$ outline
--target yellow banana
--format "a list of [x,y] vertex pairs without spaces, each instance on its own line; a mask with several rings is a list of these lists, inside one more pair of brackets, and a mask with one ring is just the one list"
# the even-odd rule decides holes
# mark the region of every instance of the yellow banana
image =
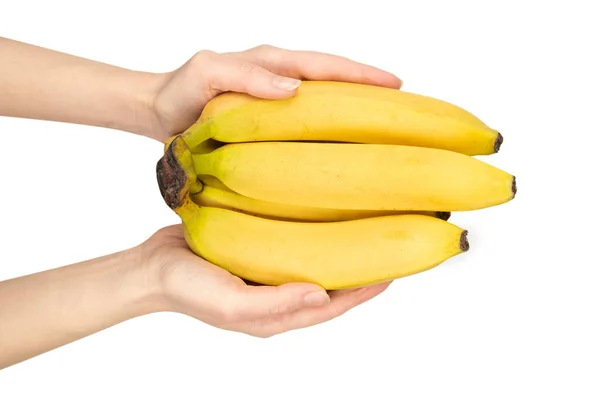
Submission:
[[264,201],[298,206],[353,210],[371,210],[464,211],[485,208],[507,202],[514,198],[516,191],[516,181],[513,175],[475,158],[462,154],[440,149],[396,145],[281,142],[257,142],[251,143],[228,144],[209,153],[192,155],[194,170],[201,178],[206,175],[216,178],[231,190],[244,196]]
[[196,146],[209,139],[227,143],[261,141],[313,141],[396,144],[446,149],[470,155],[485,155],[498,152],[503,141],[502,135],[466,110],[442,100],[394,89],[362,84],[341,82],[306,81],[301,84],[296,95],[289,99],[275,100],[259,99],[246,94],[231,92],[224,93],[214,98],[207,104],[198,120],[182,134],[193,153]]
[[194,253],[240,277],[253,282],[270,285],[277,285],[289,282],[308,282],[315,283],[329,290],[359,287],[395,279],[428,270],[455,256],[468,250],[467,231],[451,223],[430,216],[411,214],[385,216],[338,222],[293,222],[268,219],[220,208],[198,206],[189,195],[189,190],[200,186],[193,171],[188,165],[190,156],[189,149],[175,139],[157,165],[157,176],[161,192],[165,201],[181,217],[186,241]]
[[227,189],[211,186],[203,181],[201,192],[190,194],[191,199],[197,204],[204,207],[214,207],[228,209],[266,218],[289,221],[326,222],[342,221],[367,218],[386,215],[419,214],[433,216],[445,220],[449,220],[450,212],[418,211],[368,210],[345,210],[298,206],[267,202],[246,197]]
[[225,209],[210,207],[199,207],[189,199],[177,211],[182,219],[187,243],[196,254],[239,277],[253,282],[270,285],[277,285],[289,282],[312,282],[330,290],[357,287],[388,281],[427,270],[438,265],[447,259],[468,250],[467,232],[451,223],[430,216],[411,214],[386,216],[339,222],[295,222],[267,219]]

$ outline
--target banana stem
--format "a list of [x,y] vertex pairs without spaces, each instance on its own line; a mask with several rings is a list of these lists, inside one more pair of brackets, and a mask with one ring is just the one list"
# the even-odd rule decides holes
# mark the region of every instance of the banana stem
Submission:
[[218,178],[214,173],[216,170],[215,161],[215,157],[213,157],[213,153],[205,153],[203,154],[193,154],[192,157],[193,162],[193,166],[195,170],[198,175],[210,175]]
[[198,120],[181,134],[181,136],[185,141],[188,147],[195,152],[196,148],[203,145],[206,142],[212,141],[211,122]]
[[196,193],[202,190],[202,183],[197,179],[197,175],[195,170],[191,153],[185,141],[179,136],[174,139],[170,144],[167,150],[157,163],[156,170],[157,178],[160,192],[167,205],[174,210],[178,209],[183,203],[190,193]]

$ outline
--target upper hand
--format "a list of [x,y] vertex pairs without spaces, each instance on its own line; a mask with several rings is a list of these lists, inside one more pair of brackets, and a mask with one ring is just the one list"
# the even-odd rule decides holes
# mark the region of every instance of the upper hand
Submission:
[[146,271],[144,281],[154,281],[159,289],[160,309],[185,314],[219,328],[240,332],[259,337],[267,337],[287,331],[306,327],[330,320],[383,292],[390,283],[379,284],[352,290],[345,290],[328,293],[317,285],[306,283],[291,283],[278,286],[263,286],[249,285],[241,279],[195,255],[186,244],[181,225],[176,225],[161,229],[141,245],[142,263]]
[[176,70],[160,76],[161,81],[151,100],[152,127],[148,135],[162,141],[177,133],[181,133],[197,120],[202,110],[209,100],[222,92],[231,91],[246,93],[257,97],[271,99],[280,99],[293,96],[301,80],[319,80],[342,81],[369,84],[399,89],[402,83],[400,79],[388,72],[341,57],[323,53],[304,51],[292,51],[264,45],[246,51],[220,54],[209,51],[201,51],[197,53],[182,66]]

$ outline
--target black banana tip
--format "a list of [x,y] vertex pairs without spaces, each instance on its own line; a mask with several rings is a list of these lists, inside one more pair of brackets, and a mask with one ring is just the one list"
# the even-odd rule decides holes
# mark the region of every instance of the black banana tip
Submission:
[[436,214],[437,218],[441,219],[445,221],[448,221],[451,215],[451,212],[444,212],[438,211],[440,212],[436,212]]
[[516,178],[517,177],[513,176],[512,184],[512,188],[513,198],[516,196],[517,190]]
[[165,202],[171,209],[175,209],[181,205],[182,200],[181,195],[188,183],[185,172],[176,157],[174,149],[177,144],[177,138],[170,143],[164,154],[159,160],[156,165],[156,174],[160,192]]
[[501,146],[504,140],[502,134],[499,132],[497,132],[497,137],[494,143],[494,150],[496,153],[499,152]]
[[463,230],[460,237],[460,249],[464,252],[468,251],[470,249],[470,245],[467,236],[468,236],[468,232],[467,230]]

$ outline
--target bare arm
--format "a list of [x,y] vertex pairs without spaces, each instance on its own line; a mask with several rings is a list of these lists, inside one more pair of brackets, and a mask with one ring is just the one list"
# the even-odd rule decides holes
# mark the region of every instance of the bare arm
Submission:
[[143,271],[139,259],[139,250],[128,250],[119,253],[72,265],[0,282],[0,369],[4,368],[134,317],[145,314],[156,308],[156,286],[147,285],[148,280],[143,278]]
[[65,122],[110,128],[150,136],[153,124],[152,100],[155,92],[162,83],[163,75],[129,70],[0,37],[0,115],[7,116]]

